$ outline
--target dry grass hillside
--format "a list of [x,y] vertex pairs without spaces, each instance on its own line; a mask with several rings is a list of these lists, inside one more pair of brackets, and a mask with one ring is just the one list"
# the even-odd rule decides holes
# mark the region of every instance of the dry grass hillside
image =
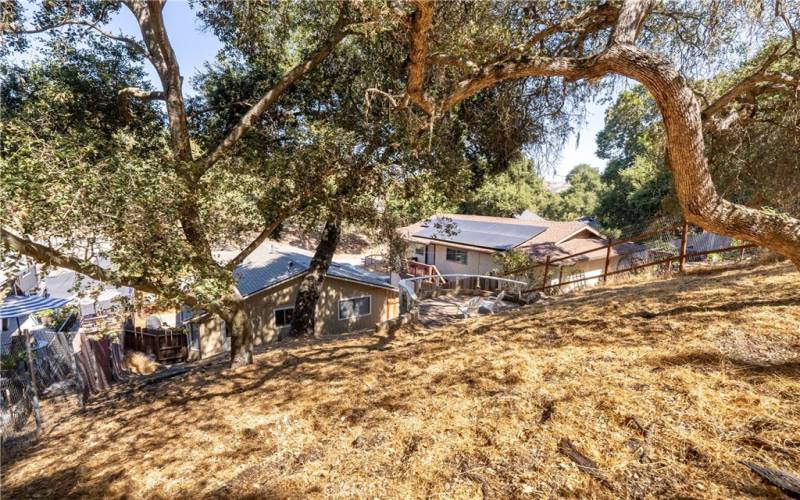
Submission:
[[[3,457],[3,497],[63,496],[316,498],[321,497],[399,497],[480,498],[588,496],[597,497],[702,497],[715,498],[781,496],[737,461],[746,460],[800,474],[800,276],[787,265],[775,264],[754,268],[687,276],[661,282],[596,289],[546,306],[532,306],[504,315],[457,323],[435,331],[403,331],[391,336],[349,337],[306,345],[282,346],[259,355],[255,366],[233,372],[218,364],[127,394],[119,390],[116,396],[52,427],[39,445],[16,457]],[[588,474],[558,450],[563,438],[596,464],[599,470]]]

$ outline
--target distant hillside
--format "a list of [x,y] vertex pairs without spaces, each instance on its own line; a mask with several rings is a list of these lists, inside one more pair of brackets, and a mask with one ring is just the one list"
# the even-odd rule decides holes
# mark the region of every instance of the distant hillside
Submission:
[[545,305],[528,306],[509,314],[457,322],[435,331],[409,329],[390,336],[349,337],[306,344],[282,344],[258,356],[256,365],[232,373],[219,363],[127,395],[119,388],[119,398],[57,423],[36,448],[18,458],[3,458],[3,489],[8,498],[39,496],[226,497],[314,498],[331,497],[387,498],[630,497],[742,498],[779,496],[779,490],[764,484],[738,461],[747,460],[797,474],[800,470],[800,302],[797,273],[786,264],[679,277],[654,283],[598,288]]

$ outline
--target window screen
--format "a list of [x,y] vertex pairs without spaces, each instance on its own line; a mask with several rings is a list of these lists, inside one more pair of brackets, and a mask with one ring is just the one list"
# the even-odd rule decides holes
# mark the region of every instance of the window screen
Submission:
[[192,322],[194,323],[190,323],[190,348],[193,350],[200,350],[200,339],[199,328],[197,323]]
[[371,298],[368,296],[356,298],[341,300],[339,302],[339,310],[338,315],[340,320],[354,318],[371,314]]
[[293,314],[294,308],[285,308],[281,309],[275,309],[275,323],[276,327],[280,328],[281,327],[290,326],[293,318]]
[[451,261],[457,262],[466,265],[467,263],[467,252],[463,250],[451,248],[447,248],[446,253],[446,260]]

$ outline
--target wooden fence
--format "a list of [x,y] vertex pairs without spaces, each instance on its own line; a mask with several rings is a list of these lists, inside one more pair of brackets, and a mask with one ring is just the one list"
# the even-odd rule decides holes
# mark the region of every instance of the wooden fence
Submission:
[[423,277],[438,278],[438,280],[442,280],[440,272],[436,266],[431,264],[426,264],[412,260],[404,260],[403,263],[407,274],[413,277]]
[[189,352],[188,336],[183,328],[171,329],[127,328],[123,330],[124,344],[125,348],[134,350],[154,355],[158,362],[177,362],[186,360]]
[[[609,277],[625,273],[633,273],[649,267],[660,266],[666,273],[671,274],[675,263],[678,267],[678,272],[685,272],[686,262],[694,258],[737,251],[743,255],[744,251],[758,246],[750,243],[689,252],[687,245],[691,236],[688,223],[684,223],[640,234],[633,237],[617,240],[609,240],[605,245],[594,247],[583,251],[554,258],[550,255],[546,256],[544,261],[512,271],[506,276],[518,276],[522,273],[529,273],[542,270],[541,285],[526,289],[522,293],[543,292],[553,289],[560,289],[565,286],[579,284],[591,281],[607,282]],[[620,246],[663,236],[672,232],[681,231],[676,255],[669,251],[650,248],[644,248],[628,254],[641,253],[646,255],[641,257],[639,263],[631,258],[631,266],[610,270],[613,249]],[[575,264],[577,258],[605,249],[605,259],[602,274],[563,281],[563,267]],[[554,284],[550,274],[555,268],[559,269],[558,281]]]

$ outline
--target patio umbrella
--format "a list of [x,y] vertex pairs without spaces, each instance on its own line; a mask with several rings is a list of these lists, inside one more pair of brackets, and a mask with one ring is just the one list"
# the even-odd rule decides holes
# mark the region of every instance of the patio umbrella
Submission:
[[69,299],[64,299],[35,295],[33,296],[26,296],[22,297],[14,296],[7,297],[4,303],[0,307],[0,318],[14,318],[31,314],[35,312],[49,309],[53,309],[61,307],[68,303]]

